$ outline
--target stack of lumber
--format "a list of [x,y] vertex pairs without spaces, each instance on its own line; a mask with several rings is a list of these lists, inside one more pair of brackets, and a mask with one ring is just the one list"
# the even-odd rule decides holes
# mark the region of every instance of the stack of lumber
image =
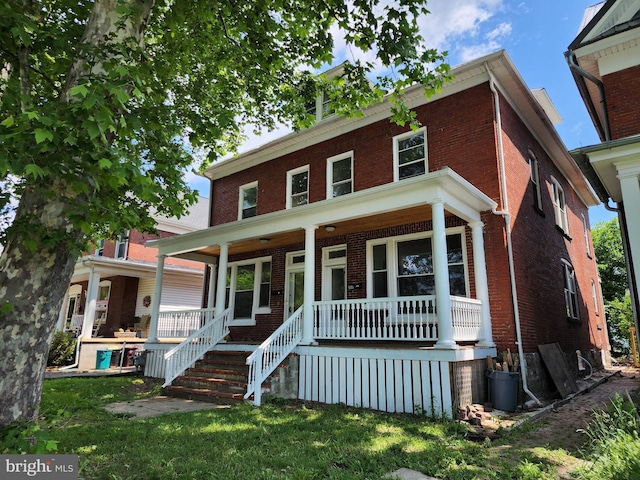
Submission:
[[520,363],[518,355],[511,353],[510,349],[507,349],[507,351],[502,353],[502,355],[499,354],[497,358],[495,359],[489,355],[486,357],[487,369],[492,370],[496,370],[508,372],[517,372],[519,367]]

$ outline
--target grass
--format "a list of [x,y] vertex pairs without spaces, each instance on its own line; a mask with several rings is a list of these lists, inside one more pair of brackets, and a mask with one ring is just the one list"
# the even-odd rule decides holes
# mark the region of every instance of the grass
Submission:
[[377,479],[401,467],[411,468],[438,478],[450,480],[556,479],[557,453],[544,449],[521,449],[511,446],[508,433],[500,442],[477,443],[465,440],[466,427],[451,421],[436,422],[421,416],[393,415],[341,406],[268,404],[258,409],[242,403],[230,408],[187,413],[176,413],[148,419],[134,419],[109,413],[102,407],[108,403],[152,396],[160,392],[157,383],[145,378],[117,377],[45,380],[41,412],[43,417],[41,424],[58,443],[58,453],[79,454],[81,467],[80,478],[96,480],[141,479]]

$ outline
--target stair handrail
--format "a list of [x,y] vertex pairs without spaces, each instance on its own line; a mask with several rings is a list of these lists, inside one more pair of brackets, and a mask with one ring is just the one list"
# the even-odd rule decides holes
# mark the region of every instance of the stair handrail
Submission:
[[301,306],[246,359],[246,364],[249,365],[249,374],[247,388],[247,392],[244,396],[245,400],[254,394],[254,406],[260,406],[261,402],[261,385],[278,366],[293,350],[298,344],[302,338],[302,329],[303,307]]
[[165,366],[165,380],[163,387],[170,385],[172,381],[180,375],[196,361],[215,345],[225,338],[229,333],[228,325],[231,319],[231,308],[228,308],[219,315],[211,320],[205,322],[205,325],[198,330],[189,335],[186,339],[164,354]]

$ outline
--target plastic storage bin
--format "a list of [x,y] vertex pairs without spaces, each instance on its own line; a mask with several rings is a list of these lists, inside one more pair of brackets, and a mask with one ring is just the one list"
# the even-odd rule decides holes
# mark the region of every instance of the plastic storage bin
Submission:
[[486,372],[489,382],[489,399],[494,409],[510,412],[514,412],[517,408],[520,377],[520,373],[516,372],[509,372],[494,370]]
[[110,365],[111,356],[112,352],[111,350],[98,350],[96,358],[96,369],[100,370],[103,369],[108,369]]

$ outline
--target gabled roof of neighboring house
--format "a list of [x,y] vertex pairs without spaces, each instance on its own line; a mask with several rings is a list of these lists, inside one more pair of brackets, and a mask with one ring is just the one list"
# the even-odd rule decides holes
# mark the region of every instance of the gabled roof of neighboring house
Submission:
[[190,207],[187,214],[179,218],[173,217],[169,218],[159,215],[155,217],[158,223],[157,229],[177,234],[186,233],[208,227],[209,213],[209,199],[204,197],[199,196],[196,203]]
[[636,0],[609,0],[589,7],[585,10],[578,34],[569,47],[570,50],[574,50],[580,47],[596,42],[600,40],[640,26],[640,1]]
[[[406,103],[411,109],[487,82],[493,78],[502,94],[530,128],[552,160],[567,179],[586,205],[595,205],[599,202],[593,191],[567,150],[554,127],[550,117],[559,117],[551,103],[544,101],[544,95],[539,95],[540,102],[525,83],[505,50],[501,50],[455,67],[451,71],[454,80],[445,84],[440,92],[427,99],[422,85],[416,85],[405,90],[404,97]],[[364,110],[362,118],[352,119],[336,116],[327,119],[299,132],[293,132],[264,145],[232,158],[215,163],[206,172],[206,176],[213,180],[221,178],[301,149],[330,139],[337,136],[390,117],[391,104],[386,101]]]

